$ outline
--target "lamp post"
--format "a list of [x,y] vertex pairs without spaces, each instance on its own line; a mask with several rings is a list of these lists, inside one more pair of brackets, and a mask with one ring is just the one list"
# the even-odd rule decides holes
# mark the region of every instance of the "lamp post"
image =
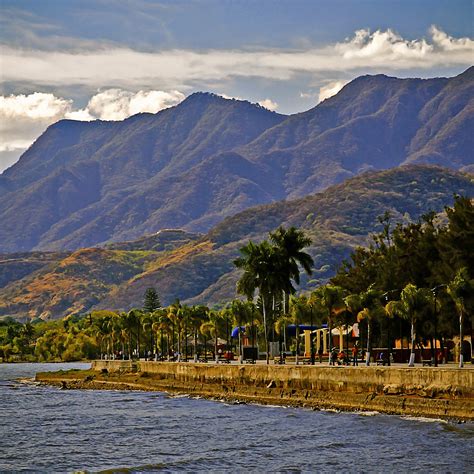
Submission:
[[438,319],[437,306],[437,295],[439,290],[447,286],[446,284],[441,284],[431,289],[432,292],[434,296],[434,337],[435,341],[434,342],[435,346],[434,351],[435,356],[434,359],[434,366],[436,367],[438,366],[437,347],[437,323]]

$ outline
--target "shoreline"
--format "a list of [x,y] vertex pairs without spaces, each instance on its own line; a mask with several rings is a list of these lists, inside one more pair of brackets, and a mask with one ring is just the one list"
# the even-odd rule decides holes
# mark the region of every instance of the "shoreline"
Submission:
[[465,370],[401,369],[369,368],[350,370],[353,368],[263,366],[209,365],[186,363],[110,361],[93,361],[91,370],[76,370],[38,373],[35,378],[37,382],[66,389],[135,390],[167,392],[240,403],[255,403],[352,412],[369,411],[406,416],[425,417],[452,420],[474,421],[474,370]]

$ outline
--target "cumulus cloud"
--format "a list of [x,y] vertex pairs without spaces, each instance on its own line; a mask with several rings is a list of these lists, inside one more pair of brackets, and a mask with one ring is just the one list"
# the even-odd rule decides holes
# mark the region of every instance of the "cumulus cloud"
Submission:
[[469,38],[455,38],[433,25],[429,32],[431,39],[406,39],[390,29],[371,31],[367,29],[357,30],[353,37],[327,46],[302,50],[212,50],[204,51],[182,50],[163,50],[155,52],[146,52],[112,46],[95,50],[73,51],[40,51],[6,47],[2,49],[3,81],[24,81],[37,84],[78,84],[93,87],[103,87],[140,88],[157,80],[166,88],[186,87],[195,82],[223,80],[236,76],[259,77],[275,80],[288,80],[299,72],[315,73],[319,72],[381,69],[385,70],[430,68],[438,66],[471,65],[474,46],[474,41]]
[[22,150],[29,146],[34,139],[50,124],[64,117],[67,113],[71,111],[72,101],[54,96],[53,94],[36,92],[28,95],[23,94],[6,96],[0,96],[0,152]]
[[270,99],[265,99],[258,102],[259,105],[271,111],[275,111],[278,107],[278,103],[275,102]]
[[349,81],[333,81],[335,82],[331,82],[324,86],[320,88],[319,95],[318,97],[320,102],[324,100],[337,94],[348,82]]
[[141,112],[149,112],[154,113],[171,106],[175,105],[184,99],[184,94],[178,91],[162,91],[156,90],[132,92],[119,89],[110,89],[95,94],[89,101],[86,107],[81,109],[75,109],[72,100],[58,97],[51,93],[45,93],[37,92],[27,95],[22,94],[6,96],[0,96],[0,157],[0,172],[12,163],[14,153],[18,157],[49,125],[63,118],[85,121],[98,119],[107,120],[120,120]]
[[150,91],[141,91],[134,93],[119,89],[108,89],[93,96],[90,100],[86,108],[76,112],[76,116],[80,121],[81,117],[93,117],[105,120],[122,120],[132,115],[143,112],[155,113],[161,110],[175,105],[182,101],[185,97],[183,93],[176,91],[167,92],[154,90]]

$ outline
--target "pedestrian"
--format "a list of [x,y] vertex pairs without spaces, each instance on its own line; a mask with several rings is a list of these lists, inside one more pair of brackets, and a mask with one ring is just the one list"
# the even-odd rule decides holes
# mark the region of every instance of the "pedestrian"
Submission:
[[353,346],[352,350],[353,362],[353,366],[358,366],[358,345],[357,343]]
[[321,364],[323,359],[323,349],[321,345],[318,350],[319,363]]

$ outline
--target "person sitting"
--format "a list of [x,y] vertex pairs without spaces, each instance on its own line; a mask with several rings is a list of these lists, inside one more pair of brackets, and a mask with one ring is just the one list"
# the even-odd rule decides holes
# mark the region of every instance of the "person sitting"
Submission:
[[384,367],[386,363],[386,361],[385,357],[384,352],[380,352],[378,357],[377,364],[378,365],[382,364]]

